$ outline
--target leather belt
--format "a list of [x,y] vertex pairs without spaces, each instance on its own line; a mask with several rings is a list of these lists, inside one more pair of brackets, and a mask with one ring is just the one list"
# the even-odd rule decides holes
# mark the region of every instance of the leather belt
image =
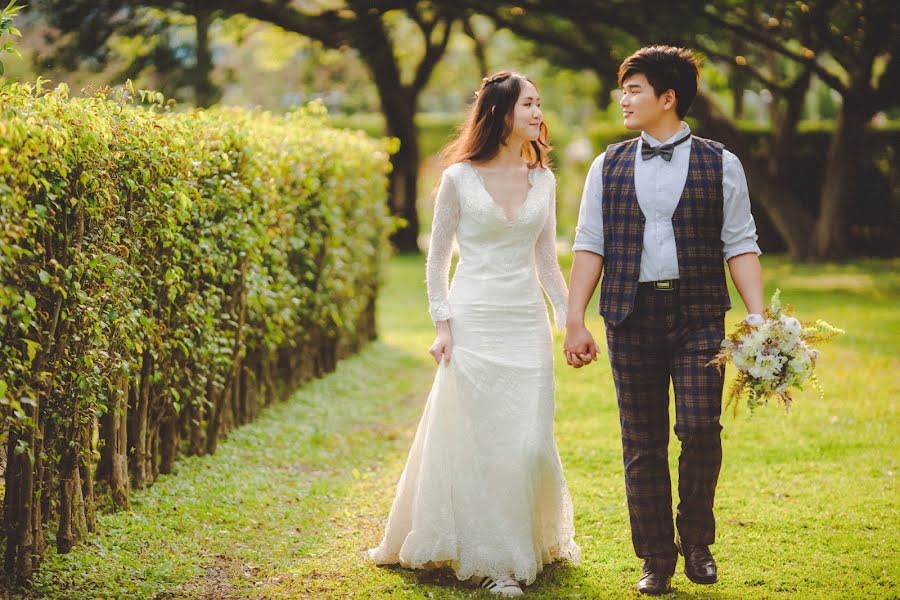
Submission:
[[640,282],[639,285],[661,291],[676,291],[679,286],[679,279],[667,279],[665,280],[661,280],[649,282]]

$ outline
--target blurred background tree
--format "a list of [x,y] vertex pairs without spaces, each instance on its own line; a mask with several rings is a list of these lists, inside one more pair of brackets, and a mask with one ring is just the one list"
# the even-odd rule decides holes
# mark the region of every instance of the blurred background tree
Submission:
[[[897,2],[886,0],[795,2],[760,2],[756,0],[727,0],[704,3],[693,10],[662,0],[633,3],[532,0],[528,2],[468,2],[473,9],[488,15],[499,25],[541,42],[560,63],[595,69],[609,87],[620,60],[634,47],[664,42],[694,48],[707,57],[703,88],[691,114],[701,122],[705,134],[723,142],[740,156],[747,170],[753,197],[762,205],[794,258],[819,259],[848,254],[849,210],[855,196],[853,186],[859,175],[856,158],[864,151],[866,125],[877,113],[897,106],[900,95],[900,23]],[[828,149],[816,210],[804,205],[788,184],[795,172],[791,160],[800,119],[809,115],[807,99],[813,82],[840,95],[841,101]],[[752,141],[737,126],[746,115],[748,98],[757,100],[767,111],[758,115],[772,128],[765,154],[753,150]],[[730,116],[721,105],[731,104]]]
[[[416,210],[417,176],[419,167],[418,134],[415,120],[420,96],[447,47],[453,25],[465,16],[451,4],[405,1],[322,3],[295,3],[254,0],[227,2],[208,2],[193,0],[36,0],[34,11],[42,16],[50,28],[48,39],[52,44],[47,66],[61,65],[71,71],[84,58],[100,67],[108,65],[113,53],[124,59],[125,67],[117,72],[118,77],[141,72],[149,65],[173,88],[192,87],[195,104],[206,107],[218,99],[219,93],[211,78],[214,65],[209,32],[214,20],[239,14],[312,39],[331,49],[355,49],[374,82],[389,135],[400,140],[399,150],[392,155],[391,211],[405,220],[393,238],[399,249],[413,251],[417,248],[418,218]],[[193,21],[193,53],[188,35],[176,35]],[[123,40],[131,40],[131,46],[115,52]]]
[[820,0],[780,2],[729,0],[674,4],[663,0],[410,1],[140,0],[35,0],[20,21],[26,38],[20,44],[29,62],[10,63],[11,74],[20,77],[47,76],[77,89],[121,84],[128,77],[141,87],[160,89],[187,107],[215,104],[259,105],[280,112],[317,98],[326,104],[338,124],[400,139],[400,150],[392,157],[391,210],[407,222],[393,238],[399,250],[417,251],[430,218],[430,191],[441,167],[434,156],[451,135],[482,76],[505,67],[525,72],[535,80],[542,94],[553,139],[560,190],[560,231],[571,234],[586,165],[608,143],[629,136],[620,126],[615,75],[620,61],[637,47],[655,42],[690,46],[705,57],[702,91],[690,113],[699,134],[723,141],[745,164],[764,247],[788,251],[796,260],[816,260],[862,253],[896,254],[899,207],[896,122],[900,95],[897,54],[900,32],[897,2],[886,0]]
[[[0,11],[0,38],[3,42],[0,45],[0,76],[4,75],[4,68],[2,60],[4,54],[10,54],[21,58],[21,55],[15,47],[16,42],[14,38],[21,37],[21,32],[13,25],[13,20],[17,13],[22,10],[22,6],[16,6],[16,0],[10,0],[9,4]],[[12,37],[13,39],[1,39]]]

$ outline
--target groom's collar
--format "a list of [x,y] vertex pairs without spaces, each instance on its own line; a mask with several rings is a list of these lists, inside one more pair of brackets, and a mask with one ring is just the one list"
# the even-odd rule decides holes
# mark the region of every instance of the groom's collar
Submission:
[[652,147],[654,147],[664,143],[673,144],[681,140],[686,137],[691,135],[691,131],[689,125],[683,121],[681,123],[682,126],[680,130],[664,142],[659,141],[653,136],[646,132],[642,132],[641,137],[641,141]]

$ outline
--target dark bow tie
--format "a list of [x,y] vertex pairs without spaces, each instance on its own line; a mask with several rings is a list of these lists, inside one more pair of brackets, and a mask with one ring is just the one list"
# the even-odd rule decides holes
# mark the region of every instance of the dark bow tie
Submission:
[[673,143],[663,144],[653,147],[650,146],[646,139],[642,139],[641,154],[643,160],[648,160],[658,155],[666,161],[670,161],[673,155],[674,147],[682,143],[692,136],[687,135]]

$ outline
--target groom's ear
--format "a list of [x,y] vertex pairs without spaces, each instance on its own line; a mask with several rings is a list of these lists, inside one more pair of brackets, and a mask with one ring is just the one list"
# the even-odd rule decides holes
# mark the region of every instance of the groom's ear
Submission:
[[667,110],[675,110],[677,106],[677,97],[675,92],[672,88],[663,93],[662,97],[664,101],[663,107]]

